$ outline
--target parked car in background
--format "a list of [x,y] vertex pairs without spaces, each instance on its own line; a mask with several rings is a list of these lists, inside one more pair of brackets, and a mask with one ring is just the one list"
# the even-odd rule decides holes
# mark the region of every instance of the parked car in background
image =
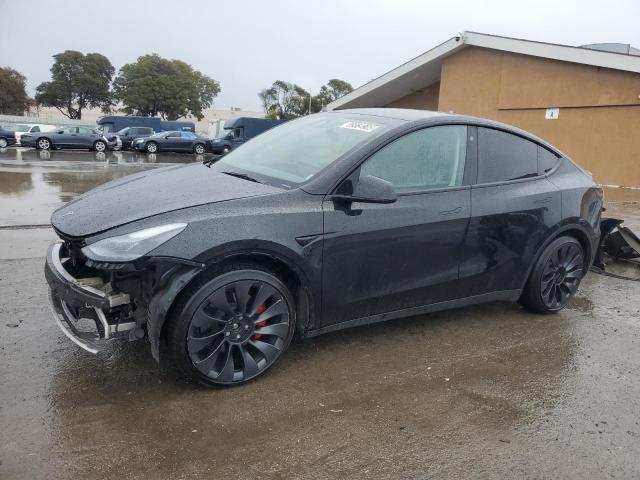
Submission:
[[58,127],[54,125],[46,124],[17,124],[14,129],[16,134],[17,144],[21,144],[21,136],[26,133],[30,133],[49,132],[55,131]]
[[0,127],[0,148],[5,148],[9,146],[15,145],[17,141],[15,132],[10,130],[5,129],[2,127]]
[[[598,245],[603,194],[590,175],[552,145],[531,134],[494,121],[436,112],[395,109],[354,109],[304,116],[265,133],[213,163],[201,163],[137,173],[94,189],[54,212],[50,222],[61,240],[48,249],[45,272],[58,326],[81,347],[95,353],[116,337],[134,339],[147,334],[154,358],[173,365],[186,376],[208,386],[241,384],[266,372],[281,358],[295,334],[309,337],[349,327],[490,301],[517,301],[534,312],[549,314],[561,311],[571,300],[592,263]],[[95,319],[91,334],[77,331],[78,317]]]
[[85,127],[65,127],[53,132],[43,132],[23,134],[21,140],[23,146],[33,147],[44,150],[55,149],[87,149],[102,152],[108,150],[108,141],[106,137],[96,130]]
[[116,138],[116,137],[120,139],[121,143],[120,145],[115,147],[115,149],[121,148],[122,150],[127,149],[131,147],[131,142],[136,139],[141,138],[145,138],[155,134],[154,129],[149,127],[127,127],[121,130],[120,130],[114,134],[106,135],[110,142]]
[[131,148],[138,151],[150,153],[165,152],[175,152],[203,154],[206,152],[211,152],[211,140],[192,132],[182,131],[170,131],[166,132],[160,132],[148,137],[136,139],[131,143]]
[[190,121],[177,121],[165,120],[155,117],[133,116],[102,116],[96,122],[99,129],[106,135],[116,132],[128,127],[143,127],[152,128],[155,132],[168,131],[188,131],[195,132],[195,124]]
[[212,141],[212,152],[218,154],[225,154],[247,141],[263,132],[284,122],[283,120],[277,120],[256,118],[244,117],[239,117],[225,122],[222,133]]

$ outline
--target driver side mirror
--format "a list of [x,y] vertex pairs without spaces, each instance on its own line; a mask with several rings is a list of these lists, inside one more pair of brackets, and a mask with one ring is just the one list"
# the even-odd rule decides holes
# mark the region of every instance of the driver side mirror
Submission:
[[346,180],[339,187],[334,195],[329,198],[334,201],[345,202],[380,203],[394,203],[397,199],[397,195],[393,186],[390,182],[371,175],[363,175],[357,180],[357,184],[353,187],[351,178]]

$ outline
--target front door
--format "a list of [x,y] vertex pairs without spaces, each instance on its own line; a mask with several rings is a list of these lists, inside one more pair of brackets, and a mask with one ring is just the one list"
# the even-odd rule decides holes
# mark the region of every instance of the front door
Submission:
[[391,204],[357,203],[345,204],[327,200],[323,204],[325,228],[323,260],[323,326],[457,298],[458,258],[470,216],[470,190],[464,175],[468,139],[466,126],[451,125],[431,127],[410,133],[385,146],[366,160],[350,178],[357,178],[363,174],[376,176],[393,183],[399,199]]

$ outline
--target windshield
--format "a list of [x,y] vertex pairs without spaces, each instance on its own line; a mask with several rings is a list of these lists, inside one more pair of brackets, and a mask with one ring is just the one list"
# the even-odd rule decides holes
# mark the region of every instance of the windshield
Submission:
[[16,124],[14,131],[19,132],[28,132],[31,126],[27,125],[18,124],[17,126]]
[[348,114],[325,113],[312,115],[288,122],[266,131],[225,156],[216,164],[221,171],[236,168],[255,174],[273,178],[289,184],[300,184],[307,181],[350,149],[381,134],[397,122],[388,118]]
[[233,129],[224,129],[220,131],[217,137],[214,138],[218,139],[231,139],[233,136]]

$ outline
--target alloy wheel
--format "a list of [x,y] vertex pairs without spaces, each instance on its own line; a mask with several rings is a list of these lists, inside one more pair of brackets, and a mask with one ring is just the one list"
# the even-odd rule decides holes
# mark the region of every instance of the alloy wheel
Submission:
[[218,383],[228,384],[248,380],[256,376],[273,364],[285,348],[290,327],[289,305],[284,295],[276,288],[270,284],[259,280],[239,280],[219,288],[209,295],[200,305],[192,317],[187,333],[187,350],[192,363],[200,372]]
[[49,150],[51,146],[50,141],[46,139],[43,138],[43,139],[38,140],[38,147],[43,150]]
[[581,248],[575,243],[568,243],[559,246],[548,258],[541,278],[541,285],[542,299],[546,307],[550,309],[556,310],[565,306],[578,287],[583,274],[584,262],[583,254]]
[[199,144],[195,146],[195,153],[198,154],[203,154],[205,150],[204,146]]
[[0,138],[0,148],[6,148],[8,145],[8,143],[6,139],[2,138]]
[[94,146],[95,150],[99,152],[103,152],[106,148],[106,147],[105,143],[101,141],[97,141]]
[[149,143],[148,143],[146,148],[147,152],[151,153],[155,153],[157,150],[157,146],[155,143],[151,142]]

